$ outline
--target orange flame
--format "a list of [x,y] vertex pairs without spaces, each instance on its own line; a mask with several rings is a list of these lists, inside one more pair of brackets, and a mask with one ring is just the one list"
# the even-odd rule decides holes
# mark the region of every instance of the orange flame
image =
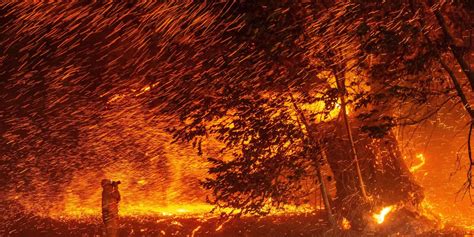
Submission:
[[349,230],[351,227],[350,221],[345,218],[343,218],[341,224],[341,228],[345,230]]
[[393,210],[394,206],[392,205],[393,206],[388,206],[383,208],[379,213],[374,213],[372,216],[377,223],[378,224],[382,224],[384,222],[386,215],[390,213]]

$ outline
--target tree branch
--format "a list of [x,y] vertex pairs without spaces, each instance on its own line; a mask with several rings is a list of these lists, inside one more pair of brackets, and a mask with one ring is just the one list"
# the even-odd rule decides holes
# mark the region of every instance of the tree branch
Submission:
[[433,10],[433,12],[445,36],[450,44],[450,48],[453,54],[461,68],[464,73],[468,79],[471,87],[471,89],[474,93],[474,72],[470,67],[469,63],[463,58],[463,54],[461,49],[457,46],[456,46],[454,42],[454,38],[449,31],[449,30],[443,17],[439,11],[440,10]]

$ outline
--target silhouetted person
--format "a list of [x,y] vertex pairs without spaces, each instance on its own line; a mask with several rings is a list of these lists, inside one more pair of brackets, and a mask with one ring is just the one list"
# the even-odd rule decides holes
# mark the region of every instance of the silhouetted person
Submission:
[[101,183],[103,189],[102,196],[102,214],[103,220],[105,227],[105,232],[107,237],[118,237],[118,206],[120,199],[120,194],[118,190],[118,184],[120,184],[120,181],[115,182],[107,179],[103,179]]

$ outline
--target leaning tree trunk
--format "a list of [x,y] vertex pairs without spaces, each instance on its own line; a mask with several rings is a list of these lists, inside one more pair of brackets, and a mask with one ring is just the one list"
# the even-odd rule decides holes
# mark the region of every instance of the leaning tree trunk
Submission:
[[[424,196],[422,188],[415,182],[413,177],[403,160],[396,138],[391,132],[384,137],[379,139],[372,138],[360,131],[360,123],[355,119],[351,119],[351,129],[356,147],[363,179],[365,183],[368,195],[372,198],[373,202],[376,206],[383,206],[395,204],[403,202],[416,206],[423,200]],[[359,191],[359,184],[351,153],[351,145],[341,118],[330,125],[332,132],[328,132],[325,141],[328,152],[328,162],[330,167],[333,172],[336,185],[336,197],[334,201],[335,208],[340,211],[340,214],[349,220],[353,228],[360,229],[364,227],[366,220],[364,216],[368,215],[371,207],[368,205],[364,205],[364,199]]]
[[[322,174],[320,160],[316,154],[310,154],[313,158],[315,164],[316,170],[316,174],[319,184],[319,186],[324,203],[325,209],[328,216],[328,220],[333,228],[337,228],[337,223],[333,216],[328,190],[324,181],[323,175]],[[304,114],[295,101],[291,93],[290,92],[290,97],[293,105],[303,124],[306,129],[307,135],[310,140],[318,148],[322,148],[319,142],[315,137],[315,133],[309,123]],[[321,157],[325,160],[325,154],[322,150]]]

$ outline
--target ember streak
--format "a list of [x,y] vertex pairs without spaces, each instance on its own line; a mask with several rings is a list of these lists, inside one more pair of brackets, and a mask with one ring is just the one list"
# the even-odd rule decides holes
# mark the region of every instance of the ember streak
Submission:
[[[152,225],[187,226],[189,236],[220,233],[229,226],[246,225],[231,218],[235,210],[243,211],[248,223],[254,223],[250,214],[269,214],[268,220],[274,224],[315,221],[317,232],[329,229],[332,214],[341,231],[400,231],[387,227],[414,213],[430,221],[431,232],[453,227],[474,231],[474,207],[462,188],[469,167],[466,126],[470,123],[469,104],[474,105],[474,94],[466,67],[474,68],[472,3],[431,5],[422,1],[400,1],[400,6],[392,6],[388,3],[379,9],[375,0],[365,8],[356,1],[299,0],[295,1],[187,1],[154,2],[129,1],[122,3],[81,2],[56,3],[0,2],[0,188],[0,236],[21,233],[20,219],[28,217],[34,227],[36,219],[75,223],[88,222],[93,229],[101,212],[101,179],[120,180],[120,216],[132,223],[151,222],[150,226],[137,231],[146,233]],[[446,14],[447,24],[455,35],[445,41],[429,9]],[[459,100],[459,93],[439,63],[446,61],[459,79],[466,98]],[[400,195],[391,199],[383,182],[398,173],[400,186]],[[362,167],[361,183],[353,181],[344,164],[359,165],[359,159]],[[352,217],[344,202],[366,202],[357,217]],[[399,42],[386,37],[404,36],[408,33],[424,37],[407,36]],[[335,153],[348,154],[336,162],[330,162]],[[425,7],[414,11],[412,6],[407,2],[417,2]],[[242,177],[242,169],[249,160],[254,162]],[[358,188],[369,190],[367,197],[360,196]],[[384,60],[394,60],[381,73]],[[329,204],[332,208],[327,221],[325,211]],[[342,129],[342,118],[347,119],[347,130]],[[331,145],[331,135],[341,144]],[[171,233],[160,229],[156,234],[165,235]],[[219,212],[227,213],[223,219],[217,219]],[[345,153],[334,151],[340,147],[347,148]],[[340,130],[351,135],[337,137]],[[347,25],[347,19],[355,19],[353,25]],[[249,188],[240,189],[241,183],[247,183]],[[378,13],[390,16],[379,20]],[[400,22],[410,22],[407,26],[399,26]],[[353,192],[343,198],[336,195]],[[317,158],[307,155],[317,151]],[[465,21],[460,28],[456,23]]]

